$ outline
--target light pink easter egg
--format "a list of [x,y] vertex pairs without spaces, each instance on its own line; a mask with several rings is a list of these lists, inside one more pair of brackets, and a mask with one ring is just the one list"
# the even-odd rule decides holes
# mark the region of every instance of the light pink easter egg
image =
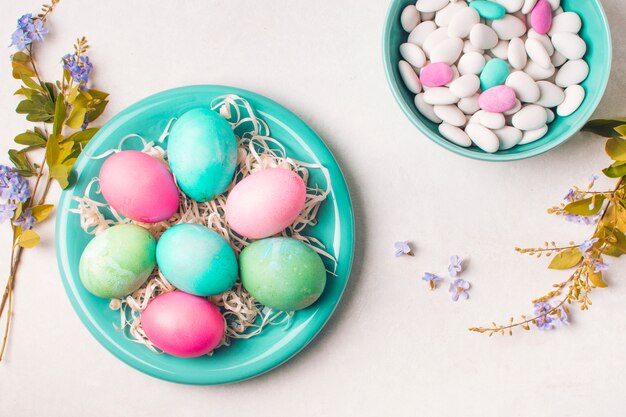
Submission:
[[178,211],[179,193],[172,175],[165,166],[157,159],[140,151],[126,150],[108,157],[100,169],[99,182],[102,194],[109,205],[119,213],[133,220],[148,223],[158,222],[167,219]]
[[264,238],[277,234],[293,223],[304,207],[306,195],[306,187],[299,175],[287,169],[281,168],[268,168],[249,175],[235,185],[228,196],[225,209],[226,218],[231,228],[244,237],[255,239]]
[[442,62],[438,62],[429,64],[423,68],[420,73],[420,79],[423,85],[430,87],[438,87],[443,86],[449,83],[453,79],[454,75],[453,71],[449,64]]
[[158,296],[150,301],[140,318],[142,328],[150,341],[158,348],[171,355],[181,357],[195,357],[207,354],[217,347],[221,340],[225,329],[224,320],[218,308],[205,298],[193,295],[180,291],[173,291]]
[[500,85],[488,89],[480,94],[478,101],[480,108],[488,112],[501,113],[505,112],[513,108],[516,102],[516,95],[513,89],[505,85]]
[[550,30],[552,23],[552,9],[549,2],[546,0],[539,0],[534,7],[531,12],[530,20],[532,28],[539,34],[546,34]]

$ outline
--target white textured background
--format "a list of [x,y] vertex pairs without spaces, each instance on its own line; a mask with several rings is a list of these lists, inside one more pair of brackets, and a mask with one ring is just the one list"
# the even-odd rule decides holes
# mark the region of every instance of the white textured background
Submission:
[[[552,152],[526,161],[501,164],[478,162],[453,155],[420,136],[398,108],[386,84],[381,61],[380,38],[388,1],[374,0],[250,0],[172,2],[140,0],[107,2],[63,0],[49,22],[50,33],[39,56],[46,78],[57,77],[60,57],[69,50],[76,36],[86,35],[91,43],[95,87],[112,93],[105,119],[147,95],[171,87],[201,83],[229,84],[257,91],[291,108],[322,135],[342,166],[351,189],[357,224],[357,251],[350,283],[336,314],[314,342],[290,362],[259,378],[229,386],[199,387],[176,385],[151,378],[128,367],[99,346],[77,319],[64,293],[55,262],[52,221],[42,225],[43,245],[25,254],[15,293],[15,319],[6,361],[0,365],[0,415],[9,417],[106,415],[159,416],[319,416],[612,417],[624,413],[625,329],[626,262],[616,262],[607,278],[611,289],[593,292],[591,311],[574,315],[572,326],[552,333],[535,332],[492,338],[467,332],[466,327],[509,318],[509,314],[530,312],[529,300],[547,291],[564,273],[545,270],[545,262],[514,254],[512,247],[539,244],[548,238],[563,242],[584,238],[592,230],[545,215],[545,208],[559,201],[572,183],[584,184],[588,176],[607,165],[602,140],[582,133]],[[626,54],[622,44],[626,34],[623,0],[605,0],[615,42],[612,78],[596,116],[625,116]],[[430,293],[419,278],[424,271],[443,271],[448,257],[456,253],[471,254],[471,265],[464,277],[473,283],[469,302],[451,303],[445,287]],[[4,162],[13,137],[28,125],[13,111],[19,99],[11,96],[18,84],[11,78],[8,47],[0,66],[0,161]],[[3,1],[0,7],[0,39],[7,43],[18,16],[39,6],[39,1]],[[394,259],[392,244],[398,239],[412,239],[417,247],[416,257]],[[0,277],[7,274],[9,239],[5,226],[0,233]]]

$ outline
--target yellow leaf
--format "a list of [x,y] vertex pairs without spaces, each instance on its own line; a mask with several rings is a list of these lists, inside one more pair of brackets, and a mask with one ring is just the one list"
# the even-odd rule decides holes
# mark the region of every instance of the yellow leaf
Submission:
[[36,218],[37,222],[40,222],[44,220],[49,216],[52,211],[54,207],[54,205],[50,204],[45,204],[43,205],[39,205],[32,208],[32,215]]
[[588,271],[587,276],[594,286],[601,288],[603,288],[607,287],[607,284],[603,281],[602,276],[602,272],[600,271],[596,273],[590,268]]
[[65,123],[71,128],[75,129],[79,129],[82,125],[84,121],[87,109],[80,107],[74,107],[71,112]]
[[51,177],[56,179],[61,187],[63,189],[67,188],[69,184],[69,180],[68,179],[71,168],[63,164],[59,164],[50,167],[50,171],[49,172]]
[[562,270],[571,268],[577,265],[581,261],[582,257],[582,252],[577,248],[571,248],[564,250],[556,255],[552,260],[548,268]]
[[20,247],[27,248],[32,248],[36,246],[40,242],[40,238],[38,234],[32,230],[24,230],[20,236],[17,243]]

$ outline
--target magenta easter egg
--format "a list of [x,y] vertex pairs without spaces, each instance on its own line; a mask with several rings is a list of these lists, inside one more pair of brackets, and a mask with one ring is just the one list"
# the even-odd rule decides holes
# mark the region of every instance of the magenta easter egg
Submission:
[[306,187],[302,178],[292,171],[282,168],[269,168],[256,172],[237,183],[228,196],[225,211],[227,220],[231,228],[244,237],[255,239],[264,238],[277,234],[293,223],[303,209],[306,197]]
[[162,294],[150,301],[146,309],[141,313],[141,325],[148,339],[158,348],[171,355],[181,357],[195,357],[207,354],[217,347],[223,336],[225,329],[224,320],[218,308],[205,298],[193,295],[180,291],[175,291]]
[[121,214],[133,220],[148,223],[153,223],[166,220],[178,211],[179,193],[172,175],[161,161],[140,151],[128,150],[119,152],[107,158],[100,170],[99,182],[102,194],[111,207]]

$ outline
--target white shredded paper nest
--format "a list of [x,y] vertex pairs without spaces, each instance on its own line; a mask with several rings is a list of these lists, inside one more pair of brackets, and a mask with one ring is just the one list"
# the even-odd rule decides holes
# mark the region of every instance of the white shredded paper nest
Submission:
[[[279,141],[271,137],[268,125],[256,116],[248,101],[236,95],[226,95],[215,98],[211,104],[212,110],[218,111],[231,125],[237,137],[237,165],[233,180],[225,192],[211,201],[201,203],[189,198],[180,191],[179,211],[168,220],[151,224],[132,221],[122,216],[107,204],[93,199],[100,191],[97,186],[98,178],[93,178],[86,188],[83,197],[72,197],[79,205],[70,211],[80,215],[80,225],[86,233],[95,235],[113,225],[129,223],[138,224],[147,229],[157,239],[170,227],[180,223],[191,223],[202,224],[217,232],[227,240],[237,255],[251,242],[232,231],[226,222],[224,209],[228,192],[243,178],[257,171],[271,167],[279,167],[289,169],[301,176],[307,186],[306,198],[304,208],[292,225],[283,231],[282,235],[300,240],[324,257],[329,258],[336,269],[336,260],[318,239],[303,234],[306,227],[315,225],[319,207],[331,191],[329,174],[326,168],[318,164],[310,164],[287,157],[285,148]],[[258,334],[268,325],[289,324],[294,312],[274,311],[257,302],[244,288],[239,279],[233,288],[221,294],[208,297],[221,310],[226,326],[224,337],[218,347],[230,345],[232,339],[248,339]],[[156,353],[162,352],[148,340],[140,324],[140,316],[150,300],[160,294],[175,290],[174,286],[156,268],[143,286],[123,299],[111,299],[110,308],[119,311],[119,326],[114,326],[135,342],[143,344]],[[142,151],[161,160],[168,168],[167,153],[161,146],[166,138],[175,119],[171,119],[158,139],[150,141],[134,133],[121,139],[119,146],[100,155],[88,157],[95,159],[101,159],[120,151],[126,141],[133,138],[141,140],[143,147]],[[320,170],[325,179],[326,189],[309,186],[309,170]],[[334,276],[335,270],[327,271]]]

